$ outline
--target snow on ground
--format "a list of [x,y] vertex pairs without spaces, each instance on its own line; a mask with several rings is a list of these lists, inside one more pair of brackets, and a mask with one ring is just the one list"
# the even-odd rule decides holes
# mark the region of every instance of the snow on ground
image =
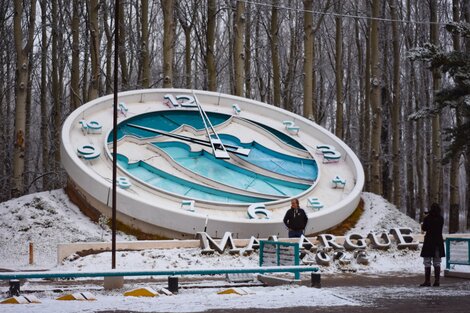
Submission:
[[348,233],[356,232],[360,234],[367,234],[372,231],[374,232],[387,231],[395,227],[410,227],[416,235],[420,232],[420,224],[398,210],[395,206],[376,194],[364,192],[362,195],[365,210],[355,227],[350,231]]
[[[110,241],[109,229],[104,230],[81,213],[79,209],[70,202],[62,190],[56,190],[26,196],[8,201],[0,204],[0,268],[13,270],[48,269],[62,271],[109,270],[112,255],[108,252],[80,257],[73,255],[57,266],[56,248],[58,243],[86,241]],[[368,305],[366,300],[362,301],[358,288],[329,288],[319,289],[295,286],[265,287],[249,287],[250,294],[242,296],[234,295],[217,295],[222,282],[203,282],[212,288],[197,288],[181,289],[177,295],[146,298],[122,297],[123,290],[105,291],[95,285],[76,287],[81,289],[76,291],[90,291],[96,295],[99,301],[89,302],[65,302],[53,300],[60,295],[52,291],[58,286],[47,288],[28,281],[21,289],[38,290],[35,294],[43,303],[27,307],[36,312],[91,312],[114,309],[144,312],[200,312],[211,309],[237,308],[271,308],[301,306],[315,306]],[[161,249],[163,250],[117,251],[117,268],[121,270],[145,269],[254,267],[258,265],[258,253],[247,256],[232,256],[227,253],[202,256],[200,249]],[[396,227],[411,227],[415,234],[419,233],[419,224],[403,214],[381,197],[368,193],[363,193],[365,211],[355,228],[350,231],[365,236],[372,231],[378,232]],[[349,268],[364,274],[385,274],[396,275],[422,272],[422,262],[418,251],[399,250],[393,244],[389,251],[367,250],[370,260],[370,265],[359,265],[352,262]],[[25,312],[25,306],[2,305],[1,312]],[[34,243],[35,265],[28,265],[28,246],[30,241]],[[336,265],[320,268],[323,274],[335,274],[341,271]],[[135,240],[130,236],[119,234],[117,240]],[[166,287],[166,282],[161,280],[160,286],[148,285],[153,288]],[[124,284],[126,290],[134,288],[134,282]],[[408,294],[409,290],[394,290],[395,293]],[[420,289],[421,294],[436,292]],[[6,288],[0,290],[5,296]]]
[[[3,248],[0,252],[0,267],[15,270],[35,268],[61,270],[104,270],[109,269],[111,253],[103,253],[80,257],[73,255],[66,259],[61,265],[57,266],[57,243],[96,241],[110,241],[111,235],[109,229],[104,229],[84,216],[76,206],[69,201],[62,189],[29,195],[0,204],[0,244]],[[206,256],[202,257],[199,249],[176,249],[117,252],[117,268],[122,269],[161,269],[198,267],[203,268],[231,267],[240,266],[253,267],[258,265],[258,253],[247,256],[232,256],[228,254]],[[419,224],[399,211],[381,197],[370,193],[362,193],[366,209],[357,224],[349,233],[358,233],[365,236],[370,232],[387,231],[394,227],[411,227],[415,234],[419,233]],[[391,272],[420,272],[422,266],[418,251],[398,250],[393,244],[389,251],[367,250],[372,264],[365,266],[352,264],[360,272],[374,273]],[[34,266],[29,266],[28,249],[30,241],[34,243]],[[135,240],[130,236],[118,234],[117,241]],[[323,272],[330,273],[337,271],[335,266],[321,268]]]
[[[57,263],[57,244],[71,242],[100,241],[104,240],[111,241],[111,232],[105,231],[98,225],[82,214],[78,207],[71,203],[63,190],[53,190],[55,191],[37,193],[10,200],[0,204],[0,248],[0,268],[16,269],[27,268],[49,268]],[[29,267],[29,242],[33,243],[35,266]],[[117,240],[128,240],[134,238],[118,233]]]

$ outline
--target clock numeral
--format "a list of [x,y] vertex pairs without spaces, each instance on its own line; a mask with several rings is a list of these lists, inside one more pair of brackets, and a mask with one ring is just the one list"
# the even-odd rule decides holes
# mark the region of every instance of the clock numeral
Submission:
[[95,159],[99,157],[101,153],[100,152],[95,146],[91,144],[87,144],[77,148],[77,152],[78,156],[86,160],[90,160]]
[[[262,218],[266,219],[270,219],[272,214],[271,211],[270,211],[266,209],[264,204],[255,203],[250,205],[247,210],[248,216],[251,219],[262,219]],[[261,215],[265,217],[263,217],[259,216]]]
[[239,115],[241,112],[241,110],[238,104],[232,104],[232,107],[234,114]]
[[120,102],[118,105],[118,109],[119,113],[120,113],[125,117],[126,117],[128,112],[128,108],[124,102]]
[[118,186],[123,189],[127,189],[131,187],[132,185],[132,184],[128,178],[129,177],[119,176],[116,180]]
[[287,121],[283,121],[283,125],[284,124],[287,131],[292,134],[298,134],[299,130],[300,132],[300,127],[296,125],[293,121],[285,120]]
[[170,105],[174,107],[185,107],[183,108],[197,107],[197,105],[193,96],[187,95],[181,95],[173,96],[172,94],[168,94],[164,96],[165,100],[169,101]]
[[322,154],[323,156],[323,163],[325,163],[338,162],[341,158],[341,154],[338,150],[337,152],[334,146],[323,144],[321,144],[316,146],[316,153],[318,154]]
[[79,123],[81,126],[82,132],[85,134],[100,134],[102,130],[102,126],[99,122],[92,120],[93,121],[80,120]]

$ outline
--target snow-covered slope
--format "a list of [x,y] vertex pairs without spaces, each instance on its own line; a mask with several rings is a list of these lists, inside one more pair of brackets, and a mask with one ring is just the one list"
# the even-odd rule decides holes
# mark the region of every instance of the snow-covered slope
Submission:
[[[71,203],[62,189],[52,191],[33,194],[10,200],[0,204],[0,268],[23,268],[29,263],[29,242],[33,243],[34,258],[35,268],[49,268],[56,265],[57,260],[57,244],[61,243],[85,241],[101,241],[102,235],[104,240],[110,241],[111,234],[92,221],[81,212],[78,207]],[[133,238],[118,233],[118,240],[128,240]]]
[[[29,195],[8,201],[0,204],[0,268],[15,269],[56,268],[57,243],[88,241],[110,241],[111,235],[109,229],[104,229],[82,214],[78,208],[70,202],[62,189]],[[119,268],[170,268],[237,266],[257,266],[258,258],[256,254],[248,257],[239,257],[216,254],[212,256],[202,257],[199,249],[173,249],[171,250],[152,250],[137,252],[119,252],[117,260]],[[369,193],[362,193],[365,204],[365,211],[354,229],[350,231],[366,236],[370,231],[377,231],[388,230],[394,227],[410,227],[418,234],[419,224],[399,211],[392,205],[379,196]],[[408,263],[406,271],[418,270],[421,266],[417,252],[406,252],[398,251],[393,247],[389,252],[369,251],[370,256],[374,262],[361,270],[372,272],[401,271],[404,263]],[[80,258],[76,256],[72,256],[57,269],[109,269],[110,252]],[[29,265],[28,249],[30,241],[34,245],[34,266]],[[118,241],[135,239],[130,236],[118,234]],[[335,272],[335,266],[322,269],[326,272]],[[397,263],[397,257],[402,261]]]

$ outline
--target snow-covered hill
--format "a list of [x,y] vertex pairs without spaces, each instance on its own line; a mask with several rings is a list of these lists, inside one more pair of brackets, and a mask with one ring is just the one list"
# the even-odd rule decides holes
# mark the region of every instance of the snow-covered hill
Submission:
[[[96,270],[109,268],[110,253],[104,253],[82,257],[72,256],[62,264],[57,266],[57,243],[93,241],[110,241],[111,235],[109,229],[104,229],[82,214],[78,208],[68,200],[67,196],[62,189],[29,195],[8,201],[0,204],[0,268],[15,269],[28,269],[41,268]],[[257,255],[246,257],[236,257],[228,255],[216,255],[202,258],[199,249],[172,250],[152,250],[137,252],[119,252],[117,261],[119,268],[185,268],[193,266],[206,267],[239,265],[252,266],[257,266],[258,259]],[[379,196],[369,193],[362,193],[365,204],[365,211],[354,229],[350,230],[365,236],[371,231],[389,230],[394,227],[410,227],[418,234],[420,225],[399,211],[392,205]],[[371,265],[358,270],[370,272],[405,271],[421,271],[421,261],[417,252],[399,251],[394,247],[389,252],[369,251],[370,257],[373,261]],[[34,266],[29,265],[28,250],[31,241],[34,248]],[[117,240],[135,240],[132,236],[118,234]],[[336,267],[323,268],[323,272],[334,272]],[[402,261],[397,263],[397,257]]]

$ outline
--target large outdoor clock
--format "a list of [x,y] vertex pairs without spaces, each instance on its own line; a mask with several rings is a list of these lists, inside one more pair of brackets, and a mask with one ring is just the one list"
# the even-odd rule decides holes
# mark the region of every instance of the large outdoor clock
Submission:
[[[118,191],[116,204],[119,220],[142,231],[172,238],[192,237],[198,232],[205,231],[212,236],[221,237],[227,230],[242,239],[250,236],[265,237],[272,235],[286,236],[287,232],[282,220],[293,198],[298,198],[309,217],[306,234],[318,232],[336,225],[348,217],[357,206],[364,181],[362,166],[350,148],[332,134],[309,120],[273,106],[248,99],[210,92],[175,89],[154,89],[119,93],[117,136]],[[70,190],[104,214],[110,215],[112,179],[113,124],[113,96],[106,96],[87,103],[72,113],[64,123],[62,135],[62,162],[68,174]]]

